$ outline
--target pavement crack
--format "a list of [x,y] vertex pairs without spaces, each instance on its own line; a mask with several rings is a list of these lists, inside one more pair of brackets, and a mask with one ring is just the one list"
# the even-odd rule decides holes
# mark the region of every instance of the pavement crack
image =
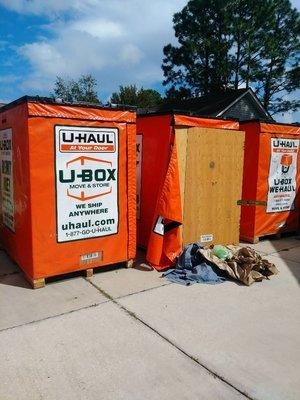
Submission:
[[100,306],[103,304],[107,304],[108,302],[107,300],[99,303],[96,303],[86,306],[75,309],[59,314],[54,315],[39,319],[30,321],[25,323],[8,327],[1,329],[0,330],[0,334],[3,332],[30,325],[42,322],[51,319],[57,318],[59,317],[68,315],[73,313],[92,308]]
[[105,297],[109,300],[113,302],[115,302],[115,299],[108,293],[90,280],[90,278],[88,278],[84,277],[85,280],[89,283],[99,292]]
[[13,275],[18,274],[20,274],[20,271],[12,271],[14,272],[5,273],[1,274],[0,272],[0,278]]
[[182,348],[165,336],[158,331],[138,316],[134,313],[121,304],[118,300],[122,299],[127,296],[116,298],[113,297],[103,289],[97,285],[92,282],[89,278],[83,278],[88,282],[94,287],[105,297],[114,304],[120,309],[132,318],[139,322],[145,327],[150,330],[186,357],[187,357],[199,366],[204,369],[212,376],[216,379],[218,379],[242,395],[249,400],[258,400],[252,397],[246,392],[242,390],[235,386],[224,377],[215,371],[214,371],[201,362],[198,358],[196,358],[188,353]]
[[130,293],[126,295],[116,297],[115,299],[124,299],[131,296],[146,292],[161,288],[162,287],[170,285],[172,285],[171,281],[170,283],[166,283],[158,286],[156,286],[149,288],[141,290],[136,292]]
[[257,400],[249,395],[248,393],[240,389],[227,380],[227,379],[215,371],[214,371],[201,362],[199,359],[193,356],[188,353],[182,348],[165,336],[159,332],[154,328],[135,314],[135,313],[129,310],[125,307],[116,301],[114,303],[116,304],[129,315],[133,318],[138,321],[170,345],[178,350],[182,354],[187,357],[199,366],[207,371],[210,375],[219,380],[239,393],[249,400]]
[[84,279],[88,282],[97,290],[108,299],[112,301],[120,299],[124,299],[131,296],[146,292],[161,288],[162,287],[167,286],[172,284],[171,282],[145,289],[135,292],[124,295],[119,296],[117,297],[113,297],[103,289],[92,281],[90,278],[85,278],[84,276]]

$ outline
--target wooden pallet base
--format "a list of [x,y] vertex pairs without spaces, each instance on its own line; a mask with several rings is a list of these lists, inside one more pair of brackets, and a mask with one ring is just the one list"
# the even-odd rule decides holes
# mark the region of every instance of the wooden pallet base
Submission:
[[85,270],[85,273],[87,278],[91,278],[93,275],[93,268]]
[[[242,236],[241,235],[240,240],[248,243],[255,244],[260,243],[258,242],[262,239],[273,238],[280,239],[287,236],[285,235],[288,233],[294,233],[292,232],[283,232],[281,234],[280,232],[276,233],[267,235],[250,237]],[[296,232],[295,233],[296,235]]]
[[[33,289],[37,289],[45,287],[46,283],[46,278],[38,278],[34,279],[29,277],[25,275],[26,280],[27,280],[32,287]],[[93,275],[93,269],[87,269],[82,271],[87,278],[91,278]]]
[[250,237],[241,236],[240,239],[240,241],[249,243],[254,244],[260,243],[259,242],[259,238],[258,236]]
[[[38,278],[34,279],[29,277],[25,275],[27,281],[29,282],[33,289],[37,289],[42,288],[46,285],[46,278]],[[87,277],[85,278],[90,278],[93,276],[94,268],[89,268],[85,270],[82,270],[82,273]],[[135,260],[131,259],[125,262],[126,269],[127,268],[132,268],[134,265],[134,261]],[[72,273],[71,271],[70,275]]]
[[135,260],[131,259],[127,261],[126,261],[125,265],[126,263],[126,268],[130,268],[134,267],[134,261]]
[[45,278],[41,278],[33,279],[26,276],[27,281],[29,282],[33,289],[37,289],[42,288],[45,286]]

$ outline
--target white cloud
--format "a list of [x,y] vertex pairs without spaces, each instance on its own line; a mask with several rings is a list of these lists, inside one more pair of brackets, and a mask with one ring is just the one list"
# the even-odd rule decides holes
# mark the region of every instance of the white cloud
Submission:
[[300,6],[300,0],[291,0],[292,6],[298,8],[299,10]]
[[273,116],[276,121],[279,122],[289,124],[297,122],[300,123],[300,111],[296,111],[298,112],[288,112],[280,114],[277,114]]
[[[140,0],[108,0],[54,1],[48,2],[33,0],[29,2],[20,0],[0,0],[0,4],[6,2],[7,6],[20,12],[46,13],[45,2],[49,7],[48,13],[58,13],[44,29],[51,39],[37,39],[32,43],[26,43],[18,49],[19,54],[29,62],[31,70],[28,77],[24,79],[23,87],[34,90],[51,90],[55,79],[56,75],[77,79],[81,74],[92,73],[98,80],[101,94],[105,96],[115,90],[122,84],[135,84],[147,87],[160,83],[163,79],[161,65],[163,56],[162,49],[164,45],[175,40],[172,28],[172,18],[174,13],[180,10],[186,4],[186,0],[155,0],[145,3]],[[68,11],[68,18],[61,17],[64,11]],[[30,9],[25,10],[26,3]]]
[[50,15],[72,10],[81,12],[86,10],[90,7],[98,3],[98,0],[35,0],[0,0],[0,4],[13,11],[24,14],[46,15]]
[[289,124],[298,122],[299,124],[300,122],[300,111],[296,111],[298,112],[288,112],[281,114],[277,114],[273,116],[276,121],[278,122],[285,123]]
[[[49,17],[49,25],[43,26],[45,33],[52,39],[36,38],[30,43],[26,43],[18,49],[19,54],[30,64],[30,70],[23,80],[23,88],[30,92],[38,91],[46,96],[52,89],[56,75],[77,79],[81,74],[92,73],[99,81],[100,96],[107,96],[120,85],[135,84],[146,87],[150,87],[160,83],[163,79],[161,65],[163,56],[162,47],[170,42],[175,42],[172,19],[174,13],[180,11],[188,0],[154,0],[147,2],[139,0],[42,0],[0,0],[0,3],[9,9],[24,14],[42,15]],[[281,119],[297,118],[295,116],[284,115],[275,117]],[[300,5],[300,0],[292,0],[294,6]]]
[[[159,11],[161,7],[168,7],[172,9],[172,3],[179,3],[181,8],[186,4],[188,0],[182,1],[174,0],[173,2],[169,0],[155,0],[148,4],[144,3],[143,0],[0,0],[0,4],[13,11],[25,14],[46,15],[50,15],[68,11],[85,12],[91,12],[99,7],[120,9],[126,13],[129,8],[136,9],[136,5],[138,5],[138,16],[145,17],[145,12],[153,3],[153,8],[157,5]],[[292,5],[297,8],[300,8],[300,0],[291,0]]]
[[[300,122],[300,110],[296,112],[289,111],[291,112],[280,113],[273,116],[276,121],[284,123],[289,123]],[[300,91],[299,89],[289,94],[285,94],[282,99],[283,100],[287,101],[299,100],[300,98]]]
[[103,39],[109,39],[122,36],[126,33],[123,31],[121,26],[115,22],[99,18],[95,18],[91,19],[86,19],[80,20],[70,25],[69,29],[81,32],[86,33],[96,38]]
[[67,64],[66,61],[55,46],[52,45],[45,42],[39,42],[31,44],[27,44],[23,46],[19,49],[19,53],[23,56],[29,60],[33,67],[36,71],[40,71],[49,76],[53,76],[59,71],[65,72],[67,68]]
[[133,64],[137,64],[143,58],[143,54],[141,50],[136,46],[132,44],[126,44],[128,45],[124,45],[120,52],[120,62],[123,62]]

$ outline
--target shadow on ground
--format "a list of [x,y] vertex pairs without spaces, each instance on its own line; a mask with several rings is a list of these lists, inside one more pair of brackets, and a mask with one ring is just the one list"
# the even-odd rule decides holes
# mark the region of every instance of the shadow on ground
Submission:
[[[291,232],[293,233],[282,233],[279,235],[272,235],[260,238],[259,244],[254,245],[250,245],[252,247],[257,251],[261,252],[263,256],[275,256],[281,259],[287,266],[299,284],[300,284],[300,233]],[[249,243],[244,242],[241,244],[249,247]]]

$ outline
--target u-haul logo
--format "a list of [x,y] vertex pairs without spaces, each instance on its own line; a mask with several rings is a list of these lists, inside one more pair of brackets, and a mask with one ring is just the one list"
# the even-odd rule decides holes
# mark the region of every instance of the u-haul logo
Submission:
[[273,142],[273,147],[275,148],[280,147],[289,148],[293,148],[297,149],[298,147],[297,142],[296,144],[295,140],[286,140],[274,139]]
[[102,152],[107,153],[115,152],[116,149],[115,136],[111,131],[103,131],[99,133],[94,131],[85,130],[87,131],[72,129],[67,129],[61,130],[59,148],[61,152]]
[[297,141],[295,140],[281,139],[277,139],[273,138],[272,143],[272,149],[273,153],[297,153],[298,151],[298,147],[299,145]]

